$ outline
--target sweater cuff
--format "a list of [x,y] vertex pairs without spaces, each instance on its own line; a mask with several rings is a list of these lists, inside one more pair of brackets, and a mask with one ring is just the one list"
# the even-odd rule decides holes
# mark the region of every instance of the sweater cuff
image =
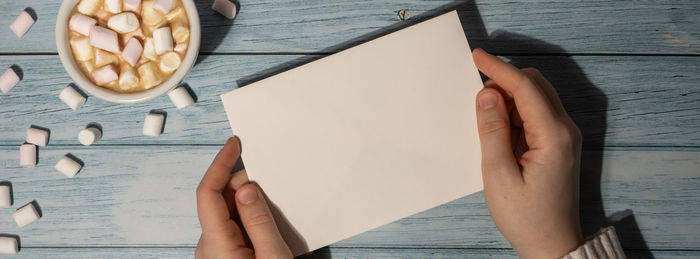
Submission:
[[601,230],[584,244],[577,248],[577,249],[562,257],[562,259],[601,259],[622,258],[626,258],[624,252],[621,247],[617,236],[614,227],[610,226]]

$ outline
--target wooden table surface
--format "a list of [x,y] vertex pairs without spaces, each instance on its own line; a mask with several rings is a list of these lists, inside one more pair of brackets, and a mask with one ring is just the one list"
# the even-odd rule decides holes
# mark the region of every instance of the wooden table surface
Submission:
[[[55,49],[54,28],[59,1],[29,0],[18,1],[0,0],[0,69],[16,64],[23,69],[24,79],[8,94],[0,95],[0,180],[11,181],[14,191],[14,208],[0,210],[0,233],[20,235],[22,247],[18,258],[91,258],[192,257],[200,232],[195,209],[195,188],[214,155],[232,134],[218,95],[256,80],[319,58],[452,9],[458,10],[471,45],[494,52],[522,67],[537,67],[554,83],[568,111],[584,133],[581,185],[582,221],[587,235],[606,225],[615,225],[626,253],[633,258],[700,258],[700,25],[700,4],[697,0],[657,1],[511,1],[501,0],[455,1],[380,0],[372,1],[252,1],[241,1],[241,11],[233,23],[210,10],[211,0],[197,1],[203,33],[199,61],[185,80],[198,95],[198,104],[179,112],[166,96],[141,104],[117,105],[89,96],[86,106],[75,113],[57,98],[60,90],[72,81],[61,65]],[[488,213],[482,193],[477,193],[323,248],[310,256],[322,258],[365,257],[449,257],[508,258],[516,256],[506,240],[499,234]],[[27,169],[18,167],[18,146],[23,143],[26,128],[33,123],[51,129],[50,146],[41,149],[38,167]],[[43,219],[20,230],[10,217],[15,208],[36,199],[43,212]],[[140,135],[145,114],[154,108],[168,112],[164,135],[154,138]],[[24,37],[18,40],[7,27],[25,7],[33,7],[39,19]],[[69,180],[53,169],[55,162],[67,152],[83,159],[86,165],[77,177]],[[101,123],[105,137],[96,146],[84,147],[77,142],[77,132],[90,122]],[[400,22],[396,13],[404,8],[410,10],[411,18]],[[358,212],[358,217],[371,217],[371,213]]]

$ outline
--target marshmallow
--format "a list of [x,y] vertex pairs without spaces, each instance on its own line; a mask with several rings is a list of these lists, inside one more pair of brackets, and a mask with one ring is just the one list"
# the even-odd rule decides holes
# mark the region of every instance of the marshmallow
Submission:
[[108,23],[108,27],[113,30],[119,33],[128,33],[136,30],[140,28],[140,24],[137,16],[133,13],[128,12],[124,12],[113,16],[109,18]]
[[79,172],[82,167],[82,165],[77,161],[72,158],[68,155],[66,155],[60,159],[54,167],[56,170],[64,174],[67,178],[72,178]]
[[143,51],[143,48],[141,44],[138,39],[133,38],[128,41],[122,52],[122,58],[133,67],[133,65],[134,67],[141,56],[141,55]]
[[175,6],[177,1],[173,0],[155,0],[155,1],[152,7],[154,9],[161,12],[161,13],[166,14],[170,12]]
[[190,33],[189,29],[185,26],[181,24],[177,23],[172,26],[172,36],[175,42],[178,43],[185,43],[189,38]]
[[159,12],[154,9],[153,10],[154,1],[152,0],[143,0],[142,3],[142,22],[147,25],[152,26],[159,24],[164,20],[164,15]]
[[93,127],[87,127],[79,132],[78,137],[79,142],[83,145],[88,146],[89,146],[100,140],[102,136],[102,133],[99,128]]
[[37,221],[40,217],[40,216],[32,201],[16,210],[13,214],[13,217],[17,225],[21,228],[26,226],[32,223]]
[[141,28],[139,28],[131,32],[123,34],[120,34],[121,43],[122,45],[126,45],[130,39],[135,38],[141,40],[145,39],[143,31]]
[[179,68],[181,61],[180,55],[174,52],[169,52],[167,53],[162,55],[159,63],[159,67],[162,72],[167,73],[171,73]]
[[95,64],[93,64],[97,67],[101,67],[110,64],[114,63],[118,63],[118,57],[106,51],[104,51],[100,49],[95,49]]
[[75,38],[70,40],[70,44],[73,51],[74,57],[79,61],[85,61],[93,59],[94,55],[93,52],[93,48],[90,44],[89,38],[79,37],[81,38]]
[[159,136],[163,130],[164,122],[165,118],[163,114],[153,113],[149,113],[146,117],[144,123],[142,133],[147,136]]
[[30,127],[26,131],[26,142],[32,144],[39,146],[44,147],[48,144],[49,138],[49,131],[42,129]]
[[77,8],[79,12],[89,16],[94,15],[99,10],[102,0],[81,0],[77,7]]
[[180,7],[176,8],[176,9],[165,15],[165,18],[172,23],[173,22],[186,22],[187,20],[186,12],[185,12],[184,8]]
[[74,111],[78,110],[79,109],[84,105],[86,101],[86,97],[79,93],[76,89],[71,86],[67,86],[61,91],[59,95],[59,99],[63,101],[66,104]]
[[79,62],[79,66],[80,66],[82,70],[88,74],[92,73],[94,71],[94,67],[95,68],[93,63],[89,61],[85,61],[83,62]]
[[122,11],[122,0],[104,0],[104,9],[109,12],[114,14],[121,13]]
[[170,28],[168,27],[164,27],[158,29],[153,32],[153,42],[156,55],[160,55],[166,52],[173,50],[173,41]]
[[101,49],[115,53],[119,53],[120,51],[118,38],[116,33],[109,29],[99,26],[92,26],[89,37],[90,39],[90,44],[95,47]]
[[31,168],[35,166],[37,163],[37,146],[36,146],[32,144],[24,144],[20,146],[20,166],[27,168]]
[[119,78],[119,88],[123,90],[128,90],[137,87],[139,82],[139,78],[135,72],[134,72],[133,68],[125,65],[121,67],[121,72]]
[[17,238],[12,236],[0,236],[0,254],[17,254],[19,249],[19,244]]
[[194,104],[194,100],[193,98],[187,90],[186,88],[181,86],[174,89],[168,93],[168,95],[171,100],[176,107],[181,110],[188,107],[193,104]]
[[6,185],[0,185],[0,208],[8,208],[12,206],[11,191],[10,186]]
[[123,3],[123,7],[124,11],[131,11],[136,13],[140,13],[141,5],[141,0],[124,0]]
[[113,65],[108,65],[95,70],[91,73],[93,77],[93,78],[98,85],[104,85],[117,80],[118,79],[118,75]]
[[153,39],[149,37],[144,40],[144,45],[143,56],[148,59],[151,60],[156,61],[159,59],[158,58],[155,51],[153,40]]
[[26,11],[22,11],[13,22],[9,26],[11,30],[15,33],[17,37],[21,38],[29,29],[34,23],[35,22],[33,18]]
[[19,77],[12,68],[8,68],[1,76],[0,74],[0,91],[2,91],[2,93],[7,93],[19,83],[20,79]]
[[236,5],[228,0],[215,0],[212,6],[212,9],[217,12],[221,14],[229,19],[233,19],[236,15],[237,11],[237,9]]
[[162,78],[154,62],[148,62],[143,64],[137,69],[138,71],[141,84],[143,85],[145,89],[149,89],[161,83]]
[[181,54],[185,54],[185,52],[187,48],[187,43],[179,43],[175,45],[174,50],[175,51]]
[[96,20],[87,16],[83,15],[79,13],[76,13],[70,18],[69,25],[71,29],[85,36],[89,36],[89,34],[91,27],[95,25],[97,22]]

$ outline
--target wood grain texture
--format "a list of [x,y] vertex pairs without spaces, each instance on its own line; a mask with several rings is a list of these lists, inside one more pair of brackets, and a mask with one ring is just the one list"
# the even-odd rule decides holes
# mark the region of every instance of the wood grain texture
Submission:
[[[0,145],[19,145],[24,141],[26,127],[33,124],[51,129],[51,144],[78,144],[77,132],[91,122],[98,122],[104,127],[104,138],[97,144],[219,144],[232,134],[218,95],[236,88],[239,83],[285,70],[294,65],[321,56],[274,55],[223,55],[201,56],[202,62],[193,68],[185,80],[195,91],[199,99],[195,105],[181,111],[177,110],[166,95],[142,104],[118,105],[89,97],[85,107],[75,113],[58,99],[58,94],[71,80],[61,68],[57,56],[0,56],[0,68],[18,64],[25,70],[23,80],[8,94],[0,96]],[[511,61],[521,67],[538,67],[556,86],[567,109],[584,133],[584,144],[593,148],[605,146],[700,146],[700,95],[698,66],[700,66],[700,57],[548,57],[510,56]],[[151,109],[162,109],[168,113],[164,134],[157,138],[141,136],[142,121]]]
[[[391,1],[387,0],[365,1],[288,1],[242,1],[241,12],[233,22],[213,12],[210,7],[212,0],[196,1],[200,15],[203,39],[202,52],[256,52],[260,53],[281,52],[333,52],[387,31],[392,27],[402,26],[451,9],[459,9],[468,36],[474,46],[484,47],[489,51],[526,53],[557,52],[544,46],[521,44],[531,37],[560,46],[568,53],[639,53],[700,54],[700,8],[695,0],[642,2],[634,1],[514,1],[500,0],[458,1]],[[0,37],[1,52],[19,53],[36,52],[56,52],[54,41],[54,23],[60,1],[27,0],[23,1],[2,0],[0,14],[0,33],[9,37]],[[11,34],[7,25],[27,6],[34,8],[38,16],[38,20],[25,37],[19,40]],[[414,18],[400,23],[396,13],[402,9],[409,9]]]
[[[12,182],[14,193],[14,208],[0,211],[0,229],[22,237],[22,244],[29,247],[100,246],[195,246],[200,233],[196,216],[194,191],[204,171],[219,147],[213,146],[179,146],[53,147],[41,148],[39,166],[31,169],[19,168],[16,147],[0,147],[0,167],[4,168],[3,177]],[[700,233],[689,227],[700,225],[700,218],[695,216],[700,205],[697,170],[700,165],[700,151],[607,151],[603,153],[586,152],[583,159],[582,184],[582,197],[584,225],[590,233],[609,223],[606,218],[617,212],[617,218],[632,217],[633,224],[619,225],[623,248],[628,249],[700,249]],[[509,248],[508,244],[493,225],[481,193],[477,193],[384,226],[338,243],[342,247],[447,248]],[[41,220],[23,229],[18,229],[10,217],[11,211],[32,200],[38,201],[44,216]],[[53,169],[55,162],[68,151],[85,162],[85,166],[76,178],[68,179]]]

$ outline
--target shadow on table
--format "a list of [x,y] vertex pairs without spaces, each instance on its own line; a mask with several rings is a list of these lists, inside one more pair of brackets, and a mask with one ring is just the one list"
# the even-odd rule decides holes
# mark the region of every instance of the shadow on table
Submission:
[[[200,46],[200,53],[195,61],[195,65],[199,64],[208,58],[213,51],[219,46],[228,33],[232,26],[235,19],[233,20],[227,18],[215,12],[211,7],[212,1],[195,1],[196,6],[200,17],[201,39]],[[236,0],[230,0],[237,6],[237,13],[240,9],[240,3]]]

